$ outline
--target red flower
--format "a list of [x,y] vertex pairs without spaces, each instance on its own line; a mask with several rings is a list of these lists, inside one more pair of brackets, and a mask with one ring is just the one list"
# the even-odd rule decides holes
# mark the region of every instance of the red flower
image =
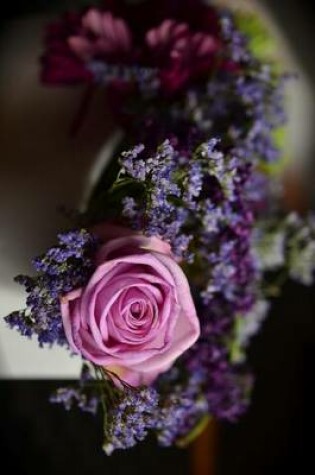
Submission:
[[126,23],[123,19],[114,17],[111,12],[102,12],[95,9],[91,9],[82,17],[81,24],[81,28],[79,34],[71,36],[67,39],[70,48],[83,62],[87,62],[96,59],[123,61],[128,61],[128,56],[132,55],[132,35]]
[[94,62],[129,67],[148,67],[158,71],[162,89],[168,93],[174,93],[213,69],[216,56],[220,48],[219,28],[215,12],[212,8],[194,0],[165,0],[145,2],[137,5],[127,5],[120,0],[115,2],[106,0],[103,9],[91,8],[80,14],[68,14],[59,22],[49,27],[46,40],[47,49],[42,59],[42,82],[53,84],[73,84],[85,82],[93,82],[94,77],[90,67]]
[[41,60],[42,65],[41,76],[42,82],[55,85],[62,85],[75,84],[85,82],[89,82],[93,80],[93,76],[89,70],[85,66],[85,65],[70,48],[68,42],[69,36],[76,34],[80,29],[81,19],[81,15],[72,13],[68,13],[60,20],[48,26],[46,37],[46,51]]
[[175,91],[184,86],[186,82],[208,71],[213,64],[215,54],[218,50],[219,46],[218,40],[209,34],[201,32],[194,33],[190,29],[188,23],[179,23],[174,20],[166,19],[161,25],[147,32],[146,37],[146,42],[153,56],[153,63],[159,67],[160,71],[160,76],[163,88],[169,91]]

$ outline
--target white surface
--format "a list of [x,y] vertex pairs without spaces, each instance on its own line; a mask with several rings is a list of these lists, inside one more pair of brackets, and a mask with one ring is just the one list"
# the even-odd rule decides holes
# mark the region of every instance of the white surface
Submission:
[[[1,221],[0,240],[0,316],[24,307],[25,296],[22,287],[13,282],[14,275],[31,272],[30,259],[43,252],[47,247],[55,242],[56,234],[68,224],[56,209],[60,204],[74,209],[86,198],[109,154],[107,147],[101,148],[111,130],[102,97],[95,98],[90,115],[76,138],[69,137],[69,126],[77,110],[83,90],[70,88],[44,88],[38,84],[38,61],[45,18],[31,18],[12,23],[4,34],[0,52],[0,100],[1,104],[0,131],[0,217]],[[16,378],[35,377],[77,377],[80,367],[80,359],[57,347],[40,349],[36,341],[32,341],[7,328],[4,322],[0,317],[0,377]],[[109,145],[113,146],[119,136],[115,135]]]
[[[36,342],[20,336],[15,332],[7,328],[5,324],[1,321],[0,328],[0,339],[1,343],[0,356],[0,377],[5,378],[69,378],[77,377],[79,373],[81,363],[80,358],[75,356],[70,357],[68,352],[60,347],[48,348],[40,348]],[[19,292],[11,287],[0,287],[1,313],[6,314],[17,308],[22,308],[24,304],[24,296],[23,292]]]
[[[79,357],[73,355],[69,356],[69,351],[57,346],[50,348],[39,348],[36,338],[30,339],[21,336],[7,326],[0,317],[0,378],[76,378],[80,371],[81,361]],[[6,315],[14,310],[25,307],[25,293],[21,287],[12,281],[14,276],[22,272],[12,261],[5,261],[5,249],[14,245],[21,246],[10,238],[14,232],[14,222],[12,227],[8,227],[1,232],[0,250],[1,260],[4,264],[1,268],[0,275],[0,291],[1,315]],[[86,177],[81,205],[83,209],[91,191],[108,160],[111,155],[113,149],[121,138],[120,132],[114,134],[102,148]],[[29,200],[24,201],[21,193],[20,200],[27,209],[29,205]],[[15,180],[10,180],[11,187],[15,188]],[[21,237],[28,231],[21,228]],[[36,217],[38,209],[33,208]],[[43,250],[36,250],[37,254]],[[9,283],[8,276],[12,277]]]

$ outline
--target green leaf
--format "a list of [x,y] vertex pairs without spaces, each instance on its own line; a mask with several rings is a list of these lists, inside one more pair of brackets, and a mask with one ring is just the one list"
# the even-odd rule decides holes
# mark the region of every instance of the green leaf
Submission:
[[[268,175],[273,176],[279,176],[284,170],[289,160],[289,155],[285,152],[282,157],[274,163],[259,163],[259,170]],[[273,130],[272,133],[274,144],[279,150],[284,150],[285,146],[285,143],[287,135],[287,127],[279,127]]]
[[236,15],[236,23],[240,30],[248,37],[249,43],[249,47],[254,56],[262,60],[270,60],[274,58],[277,50],[276,42],[275,42],[267,28],[258,15],[248,12],[238,12]]
[[195,426],[188,434],[181,438],[176,441],[176,445],[180,448],[184,448],[186,447],[196,439],[205,429],[209,423],[211,419],[210,415],[206,414],[199,420]]

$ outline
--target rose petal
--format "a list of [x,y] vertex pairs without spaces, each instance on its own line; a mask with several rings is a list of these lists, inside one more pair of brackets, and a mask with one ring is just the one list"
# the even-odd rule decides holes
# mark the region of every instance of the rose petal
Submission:
[[158,371],[161,366],[167,366],[170,362],[174,362],[174,360],[195,343],[200,334],[200,327],[191,295],[189,285],[186,277],[180,268],[173,260],[166,256],[160,254],[156,256],[168,269],[172,274],[176,286],[178,298],[181,305],[181,312],[177,320],[174,332],[174,337],[173,344],[164,352],[159,355],[155,355],[146,361],[144,365],[139,364],[132,365],[132,369],[145,373],[149,371]]
[[[98,266],[85,288],[70,293],[61,300],[61,311],[67,338],[72,349],[96,364],[122,367],[127,378],[145,382],[152,381],[158,373],[165,371],[172,365],[176,358],[191,346],[199,336],[200,328],[187,280],[182,270],[170,254],[143,249],[152,240],[138,235],[113,239],[103,246],[100,254],[104,260]],[[159,238],[157,248],[162,249]]]

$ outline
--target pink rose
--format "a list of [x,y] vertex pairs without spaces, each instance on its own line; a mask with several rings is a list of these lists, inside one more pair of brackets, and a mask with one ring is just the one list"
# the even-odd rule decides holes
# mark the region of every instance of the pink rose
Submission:
[[[123,380],[135,386],[151,383],[159,373],[168,370],[179,356],[195,343],[200,333],[199,323],[187,280],[183,272],[172,256],[168,245],[158,238],[148,238],[120,228],[109,226],[107,231],[101,228],[99,234],[109,239],[100,249],[96,258],[96,269],[85,288],[75,290],[62,297],[61,310],[64,328],[70,347],[89,361],[117,372]],[[111,233],[116,229],[121,237],[112,238]]]

